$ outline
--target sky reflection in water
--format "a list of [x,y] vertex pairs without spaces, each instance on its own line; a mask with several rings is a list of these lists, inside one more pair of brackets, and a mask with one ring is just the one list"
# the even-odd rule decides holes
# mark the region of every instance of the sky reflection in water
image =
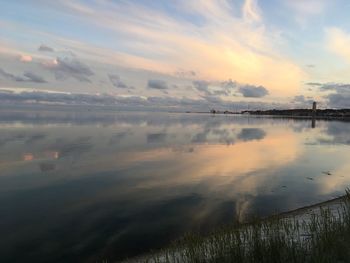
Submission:
[[318,121],[315,128],[311,128],[311,121],[307,120],[260,118],[241,116],[216,116],[201,114],[135,113],[2,112],[0,116],[0,227],[2,238],[0,242],[0,254],[3,262],[66,262],[89,261],[94,262],[98,259],[120,259],[126,256],[132,256],[163,245],[187,231],[207,231],[215,226],[229,222],[236,218],[242,219],[252,215],[268,215],[277,211],[285,211],[334,197],[343,193],[350,181],[350,164],[348,160],[350,152],[350,127],[348,123],[335,121]]

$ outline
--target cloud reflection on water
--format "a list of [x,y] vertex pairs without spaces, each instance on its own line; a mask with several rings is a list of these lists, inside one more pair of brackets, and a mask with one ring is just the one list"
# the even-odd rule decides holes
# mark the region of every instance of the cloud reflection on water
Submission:
[[[93,113],[89,120],[89,113],[56,113],[40,114],[17,112],[11,121],[1,120],[0,136],[2,144],[0,151],[0,206],[6,216],[1,219],[4,234],[12,231],[12,239],[6,243],[1,242],[2,252],[8,256],[11,252],[10,246],[32,244],[34,253],[23,252],[22,259],[34,259],[35,254],[47,258],[62,251],[59,244],[69,244],[65,249],[66,256],[75,261],[74,252],[78,251],[80,256],[93,261],[101,256],[115,258],[138,253],[161,245],[176,237],[183,232],[198,229],[207,230],[216,225],[232,221],[234,217],[255,214],[267,215],[277,210],[284,210],[328,197],[342,190],[350,181],[346,173],[350,168],[345,157],[349,154],[346,124],[339,122],[319,122],[314,130],[307,121],[256,118],[239,116],[214,116],[201,114],[117,113]],[[326,169],[332,171],[332,177],[321,173]],[[46,240],[47,246],[43,247],[41,240]],[[314,181],[309,181],[304,177],[313,177]],[[328,139],[327,146],[321,142]]]

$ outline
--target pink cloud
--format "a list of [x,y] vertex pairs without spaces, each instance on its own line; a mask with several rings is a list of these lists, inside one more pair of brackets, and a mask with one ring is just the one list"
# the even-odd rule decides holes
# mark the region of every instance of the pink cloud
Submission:
[[28,55],[21,55],[19,59],[21,62],[31,62],[32,60],[32,56]]

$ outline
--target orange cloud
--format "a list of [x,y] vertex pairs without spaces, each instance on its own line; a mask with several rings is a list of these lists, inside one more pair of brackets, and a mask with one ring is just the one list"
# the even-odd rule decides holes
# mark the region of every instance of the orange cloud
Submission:
[[[73,11],[90,22],[94,21],[99,27],[113,31],[119,37],[115,38],[116,43],[121,43],[130,49],[122,52],[94,47],[82,43],[72,46],[97,59],[110,64],[116,64],[128,67],[145,69],[168,74],[172,74],[179,68],[191,69],[198,72],[198,78],[210,80],[226,80],[231,78],[239,82],[266,86],[272,96],[291,96],[299,94],[299,89],[305,76],[304,71],[289,58],[279,52],[278,44],[282,42],[279,32],[270,29],[266,30],[261,12],[256,0],[246,0],[241,9],[242,17],[232,15],[232,7],[228,1],[181,1],[179,7],[200,17],[205,21],[204,25],[198,26],[192,23],[172,18],[149,8],[132,3],[122,4],[118,3],[100,2],[95,12],[85,12],[83,5]],[[71,10],[71,6],[67,4],[67,9]],[[115,16],[116,11],[121,15]]]

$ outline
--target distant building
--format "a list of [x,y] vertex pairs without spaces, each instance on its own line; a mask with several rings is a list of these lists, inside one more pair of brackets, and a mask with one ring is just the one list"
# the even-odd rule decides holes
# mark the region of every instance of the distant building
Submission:
[[317,104],[315,101],[313,102],[312,111],[313,115],[315,115],[317,110]]

